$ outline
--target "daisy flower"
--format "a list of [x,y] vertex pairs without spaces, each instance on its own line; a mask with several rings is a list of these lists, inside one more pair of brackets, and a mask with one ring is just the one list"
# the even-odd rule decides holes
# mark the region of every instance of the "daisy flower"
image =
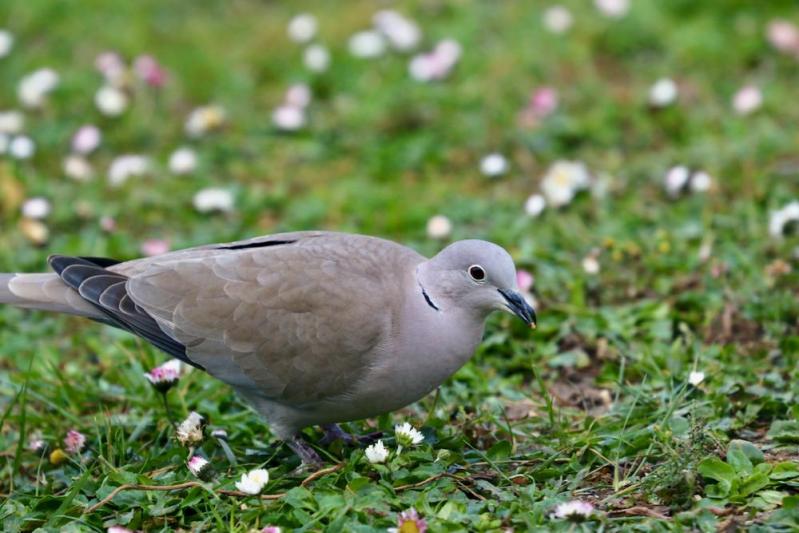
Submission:
[[269,475],[267,469],[254,469],[242,475],[240,481],[236,482],[235,485],[238,490],[247,494],[256,495],[260,493],[268,482],[269,480]]
[[389,452],[383,443],[382,440],[378,440],[377,442],[368,446],[365,450],[365,455],[368,461],[373,464],[380,463],[384,463],[388,457]]
[[594,507],[592,504],[578,500],[574,500],[563,503],[557,505],[552,515],[553,518],[560,519],[565,519],[577,521],[581,521],[589,518],[594,512]]
[[80,452],[85,446],[86,438],[83,434],[75,430],[69,430],[66,435],[64,439],[64,445],[66,452],[72,454],[76,454]]
[[206,420],[203,416],[193,410],[185,420],[180,423],[177,428],[176,433],[177,438],[180,443],[185,446],[193,446],[202,442],[204,430],[206,424]]
[[179,380],[182,363],[177,359],[173,359],[155,368],[144,374],[145,377],[158,392],[164,393],[174,386]]
[[425,533],[427,530],[427,523],[424,519],[420,517],[418,513],[413,507],[407,510],[402,512],[398,515],[397,527],[388,529],[388,533]]

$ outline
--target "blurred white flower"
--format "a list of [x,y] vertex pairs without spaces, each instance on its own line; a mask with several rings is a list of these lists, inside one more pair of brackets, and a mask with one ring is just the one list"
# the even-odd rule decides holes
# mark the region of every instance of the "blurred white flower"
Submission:
[[20,222],[20,230],[25,237],[32,243],[38,246],[45,244],[49,238],[49,229],[42,221],[24,218]]
[[380,463],[384,463],[388,457],[389,453],[388,449],[384,445],[382,440],[378,440],[377,442],[368,446],[365,450],[365,455],[368,461],[373,464]]
[[353,56],[361,58],[373,58],[378,57],[384,54],[386,46],[385,40],[381,34],[372,30],[365,30],[352,35],[348,42],[349,51]]
[[446,39],[439,42],[431,52],[419,54],[413,57],[409,64],[409,73],[414,80],[425,82],[443,79],[448,76],[459,60],[462,52],[460,44],[456,41],[450,39]]
[[594,0],[596,8],[604,15],[611,18],[620,18],[624,16],[628,13],[630,6],[630,0]]
[[36,453],[44,451],[46,447],[46,443],[42,437],[41,433],[37,430],[30,434],[28,441],[27,449],[32,452]]
[[64,447],[65,451],[71,454],[77,454],[84,448],[86,440],[86,436],[76,430],[69,430],[64,440]]
[[782,238],[786,232],[789,225],[799,225],[799,201],[792,201],[781,209],[771,212],[769,223],[769,234],[774,238]]
[[40,197],[35,197],[27,200],[23,203],[21,210],[23,216],[32,219],[44,219],[51,213],[52,207],[50,202],[46,198]]
[[164,239],[147,239],[141,243],[140,250],[143,255],[148,257],[152,257],[164,254],[170,251],[170,243]]
[[546,206],[546,200],[543,195],[539,194],[532,194],[526,201],[524,207],[525,213],[529,216],[534,218],[539,216],[544,210]]
[[176,430],[176,436],[179,442],[184,446],[193,446],[202,442],[204,436],[203,434],[206,423],[206,419],[201,415],[195,411],[191,411],[185,420],[180,423]]
[[599,273],[601,268],[597,255],[597,251],[593,251],[584,257],[581,264],[584,271],[585,272],[590,275],[595,275]]
[[323,72],[328,69],[331,61],[330,53],[325,46],[318,44],[313,44],[306,48],[303,55],[303,60],[306,67],[313,72]]
[[287,31],[291,40],[298,43],[304,43],[308,42],[314,38],[317,32],[318,26],[317,20],[314,15],[307,13],[302,13],[293,17],[288,24]]
[[704,372],[698,371],[689,372],[688,381],[692,386],[696,387],[704,381],[705,377]]
[[424,436],[420,431],[413,427],[407,422],[395,425],[394,429],[395,433],[395,438],[398,445],[398,453],[400,453],[403,448],[419,444],[424,440]]
[[703,171],[697,171],[692,174],[690,181],[690,187],[693,192],[706,192],[711,188],[712,184],[712,178],[707,172]]
[[490,177],[496,177],[505,174],[508,170],[509,164],[506,158],[501,153],[492,153],[482,157],[480,164],[480,170],[483,175]]
[[219,129],[224,125],[226,118],[225,111],[220,106],[212,105],[208,105],[195,108],[188,116],[184,127],[187,134],[191,137],[199,137],[209,132]]
[[300,129],[306,125],[306,119],[304,110],[295,106],[289,105],[281,105],[274,110],[272,116],[272,123],[279,129],[285,131],[295,131]]
[[259,533],[282,533],[282,528],[278,526],[276,526],[268,525],[261,529]]
[[203,481],[209,481],[213,476],[213,470],[210,464],[207,460],[200,456],[195,455],[190,458],[187,463],[187,467],[192,474]]
[[235,485],[238,490],[249,495],[256,495],[260,493],[268,482],[269,480],[269,475],[267,469],[254,469],[242,475],[240,481],[236,482]]
[[290,86],[286,92],[285,97],[285,104],[300,108],[304,108],[311,104],[312,95],[310,88],[305,84],[298,83]]
[[114,218],[106,215],[101,217],[99,221],[99,225],[102,230],[108,233],[115,231],[117,226]]
[[92,166],[84,156],[71,154],[64,159],[63,166],[64,173],[67,177],[80,182],[84,182],[90,180],[93,176],[94,172]]
[[558,519],[583,520],[589,518],[594,512],[594,507],[591,503],[578,500],[574,500],[563,503],[557,505],[552,515],[553,518]]
[[740,115],[747,115],[754,112],[761,107],[763,100],[762,93],[758,87],[751,85],[747,85],[737,91],[733,98],[733,110]]
[[778,51],[799,56],[799,28],[789,21],[782,19],[777,19],[770,22],[767,27],[767,38],[771,45]]
[[102,87],[96,92],[94,101],[97,108],[102,114],[111,117],[115,117],[121,115],[127,109],[129,101],[127,95],[119,89],[111,85],[107,85]]
[[553,33],[560,34],[568,30],[573,25],[573,18],[571,12],[565,7],[561,5],[556,5],[548,8],[544,11],[543,18],[544,27]]
[[31,158],[34,154],[37,147],[31,138],[24,135],[19,135],[12,138],[8,146],[8,153],[14,158],[22,160]]
[[373,18],[374,25],[386,38],[391,46],[398,51],[408,51],[416,47],[420,42],[422,35],[419,26],[412,20],[393,10],[382,10],[375,14]]
[[23,106],[30,108],[34,108],[41,107],[44,103],[48,94],[54,90],[58,85],[59,81],[59,76],[55,71],[49,68],[42,68],[31,73],[21,79],[17,88],[18,97]]
[[234,198],[232,192],[226,189],[212,187],[203,189],[196,193],[193,200],[193,204],[196,210],[201,213],[206,213],[215,211],[226,212],[232,211],[234,207]]
[[655,82],[650,89],[649,94],[649,103],[655,107],[665,107],[675,102],[678,95],[678,88],[675,82],[669,78],[661,78]]
[[127,74],[128,70],[122,58],[118,53],[111,51],[107,51],[98,55],[95,60],[95,67],[102,75],[105,79],[107,83],[115,87],[123,87],[127,82]]
[[666,191],[670,196],[675,197],[679,195],[687,186],[690,178],[690,170],[685,166],[680,165],[670,168],[666,173],[664,179],[664,187]]
[[11,51],[13,47],[14,43],[14,36],[8,31],[0,28],[0,58],[7,56]]
[[0,133],[9,134],[16,134],[21,132],[24,127],[25,118],[22,112],[14,110],[4,111],[0,112]]
[[71,144],[73,152],[84,155],[88,154],[95,150],[100,145],[102,137],[100,129],[93,125],[84,125],[78,129],[72,138]]
[[548,203],[555,207],[560,207],[566,205],[572,201],[577,193],[585,189],[590,185],[591,179],[586,166],[581,162],[559,160],[551,165],[541,182],[541,190]]
[[111,163],[108,172],[108,177],[109,183],[113,186],[119,186],[125,183],[129,178],[141,176],[147,174],[150,170],[150,159],[141,155],[127,154],[115,158]]
[[441,215],[435,215],[428,220],[426,228],[428,237],[435,239],[445,239],[451,234],[452,228],[452,224],[448,217]]
[[189,174],[195,171],[197,166],[197,156],[195,151],[188,147],[181,147],[176,150],[170,155],[168,163],[169,168],[172,173],[178,175],[184,175]]

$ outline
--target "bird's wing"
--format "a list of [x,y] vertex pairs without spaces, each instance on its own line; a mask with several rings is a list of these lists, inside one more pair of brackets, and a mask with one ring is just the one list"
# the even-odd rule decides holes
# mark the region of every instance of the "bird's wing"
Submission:
[[369,368],[383,343],[392,336],[402,304],[403,286],[409,266],[421,256],[396,244],[375,238],[331,233],[288,234],[180,252],[135,265],[125,287],[132,301],[154,319],[167,335],[185,346],[187,357],[205,368],[212,374],[239,387],[257,389],[262,395],[294,405],[348,393]]

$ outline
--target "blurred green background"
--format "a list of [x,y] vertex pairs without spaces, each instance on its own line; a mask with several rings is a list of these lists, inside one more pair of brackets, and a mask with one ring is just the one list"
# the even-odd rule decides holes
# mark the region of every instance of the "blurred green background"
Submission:
[[[14,39],[0,63],[0,112],[23,113],[24,126],[0,114],[0,240],[0,271],[42,271],[49,252],[130,259],[149,252],[292,230],[327,229],[385,236],[432,255],[452,239],[483,238],[502,244],[535,280],[530,293],[539,306],[540,330],[532,336],[505,317],[494,317],[479,355],[442,388],[436,404],[430,398],[397,417],[426,424],[441,440],[393,471],[374,473],[353,451],[345,472],[288,502],[242,511],[231,500],[215,500],[206,493],[141,495],[116,505],[133,529],[186,527],[246,530],[271,523],[314,530],[365,531],[394,525],[396,512],[415,505],[435,531],[568,528],[568,524],[547,518],[553,504],[575,496],[596,504],[604,527],[716,528],[731,516],[749,516],[763,524],[795,524],[795,486],[771,480],[749,493],[712,498],[714,481],[697,466],[707,455],[724,459],[729,439],[745,439],[766,453],[765,464],[795,460],[795,435],[775,423],[795,424],[799,332],[797,212],[781,210],[799,198],[799,9],[794,1],[509,1],[425,0],[397,2],[6,0],[0,4],[0,24]],[[0,311],[0,380],[6,528],[100,528],[113,524],[113,506],[78,520],[83,504],[122,479],[121,470],[143,473],[170,466],[178,482],[188,476],[155,398],[139,375],[161,355],[121,333],[74,319],[4,309]],[[224,386],[194,372],[175,395],[176,409],[202,409],[231,433],[231,446],[246,464],[245,451],[269,442],[268,430]],[[32,427],[56,444],[72,426],[92,436],[91,458],[56,467],[21,449]],[[392,493],[387,487],[420,481],[444,468],[483,461],[493,448],[492,478],[471,487],[483,500],[445,478],[418,490]],[[459,43],[460,57],[436,79],[423,82],[411,75],[410,63],[445,39]],[[396,10],[422,32],[411,50],[397,51],[372,18],[384,9]],[[91,178],[71,179],[63,166],[83,125],[98,127],[102,141],[80,160],[93,169]],[[566,189],[575,176],[552,166],[561,160],[580,162],[590,177],[570,201],[554,206],[546,184]],[[117,186],[108,181],[112,166],[125,153],[147,157],[147,170]],[[25,105],[21,80],[39,69],[53,69],[58,82],[47,84],[35,105]],[[359,57],[352,35],[367,30],[384,46],[376,57]],[[104,86],[128,104],[114,117],[96,101]],[[181,176],[169,159],[178,148],[189,148],[197,163]],[[311,13],[319,27],[308,39],[300,29],[286,30],[299,13]],[[233,204],[205,211],[195,195],[210,188],[215,200]],[[431,235],[428,221],[437,214],[448,217],[452,231]],[[493,177],[482,167],[488,154],[499,154],[506,168]],[[548,204],[541,214],[524,210],[528,198],[543,191]],[[292,489],[299,481],[277,467],[275,491]],[[309,46],[325,47],[327,67],[306,60]],[[206,450],[228,477],[237,475],[218,450]],[[630,516],[622,511],[638,504],[663,516]],[[521,403],[535,416],[508,417],[509,406]],[[282,126],[277,109],[304,123],[298,128]],[[185,127],[192,113],[207,131],[193,135]],[[116,72],[97,68],[98,57],[115,57]],[[704,374],[699,387],[686,383],[691,370]],[[21,136],[32,140],[36,150],[27,155]],[[435,461],[439,448],[453,452],[447,460]],[[379,483],[348,485],[377,474]],[[714,505],[731,510],[727,515],[707,511]]]

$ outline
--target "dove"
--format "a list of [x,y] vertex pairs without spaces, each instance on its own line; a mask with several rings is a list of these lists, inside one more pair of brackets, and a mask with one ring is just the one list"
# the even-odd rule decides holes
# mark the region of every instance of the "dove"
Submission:
[[106,258],[53,255],[48,258],[51,273],[0,274],[0,302],[19,307],[78,315],[137,335],[171,356],[200,369],[225,382],[266,419],[273,434],[291,448],[308,466],[322,464],[317,452],[301,436],[301,429],[320,425],[329,437],[355,441],[336,424],[377,416],[404,407],[431,392],[469,360],[482,338],[486,319],[495,309],[512,313],[534,329],[537,316],[517,288],[515,265],[509,253],[496,244],[480,240],[457,240],[429,259],[401,244],[375,237],[335,232],[309,231],[277,234],[229,243],[208,245],[122,262]]

